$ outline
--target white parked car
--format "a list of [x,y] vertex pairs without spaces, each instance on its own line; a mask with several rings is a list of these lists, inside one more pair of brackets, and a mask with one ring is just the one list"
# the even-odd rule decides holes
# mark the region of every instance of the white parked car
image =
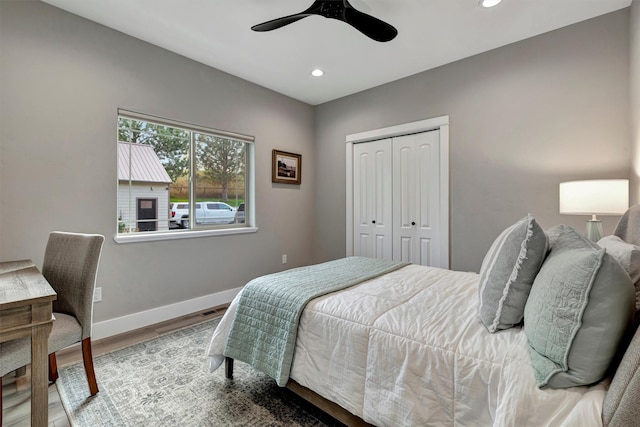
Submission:
[[[203,202],[199,202],[195,204],[196,218],[196,224],[230,224],[235,222],[235,209],[226,203],[222,202],[208,201]],[[171,222],[176,224],[182,228],[189,228],[189,204],[185,202],[179,203],[172,203],[171,210]]]
[[[184,217],[188,218],[189,210],[189,204],[185,202],[175,202],[170,204],[170,223],[178,226],[182,228],[185,228],[182,223]],[[195,205],[198,206],[199,204]],[[188,219],[187,224],[188,226]]]

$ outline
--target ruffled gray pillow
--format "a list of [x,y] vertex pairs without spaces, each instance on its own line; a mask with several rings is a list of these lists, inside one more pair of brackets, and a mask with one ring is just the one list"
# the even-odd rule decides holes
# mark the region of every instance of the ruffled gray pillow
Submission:
[[535,220],[533,216],[529,214],[502,232],[494,242],[485,256],[480,272],[479,293],[480,300],[479,317],[490,333],[515,326],[523,320],[525,306],[532,284],[543,262],[547,252],[547,236]]

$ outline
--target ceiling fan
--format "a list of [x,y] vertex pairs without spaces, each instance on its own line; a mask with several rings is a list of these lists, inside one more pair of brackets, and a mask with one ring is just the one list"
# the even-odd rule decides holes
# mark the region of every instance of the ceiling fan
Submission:
[[309,16],[316,15],[322,16],[326,18],[337,19],[350,25],[370,38],[379,42],[386,42],[395,38],[398,32],[393,26],[377,18],[357,10],[346,0],[316,0],[309,8],[299,13],[271,20],[251,27],[252,30],[261,32],[274,30],[302,19]]

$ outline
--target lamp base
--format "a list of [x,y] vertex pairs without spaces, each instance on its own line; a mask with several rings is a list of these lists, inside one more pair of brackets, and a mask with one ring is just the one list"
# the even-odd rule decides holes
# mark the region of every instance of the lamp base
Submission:
[[586,228],[586,232],[585,234],[586,238],[594,242],[599,241],[603,236],[603,230],[602,221],[598,220],[592,220],[587,220]]

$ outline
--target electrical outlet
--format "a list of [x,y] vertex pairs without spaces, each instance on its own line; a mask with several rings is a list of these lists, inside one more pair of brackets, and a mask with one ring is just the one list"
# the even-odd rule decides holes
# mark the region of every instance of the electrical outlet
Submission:
[[282,256],[282,264],[286,264],[287,262],[287,256],[288,255],[284,254]]
[[94,302],[101,302],[102,300],[102,288],[100,287],[96,287],[94,291],[93,303]]

